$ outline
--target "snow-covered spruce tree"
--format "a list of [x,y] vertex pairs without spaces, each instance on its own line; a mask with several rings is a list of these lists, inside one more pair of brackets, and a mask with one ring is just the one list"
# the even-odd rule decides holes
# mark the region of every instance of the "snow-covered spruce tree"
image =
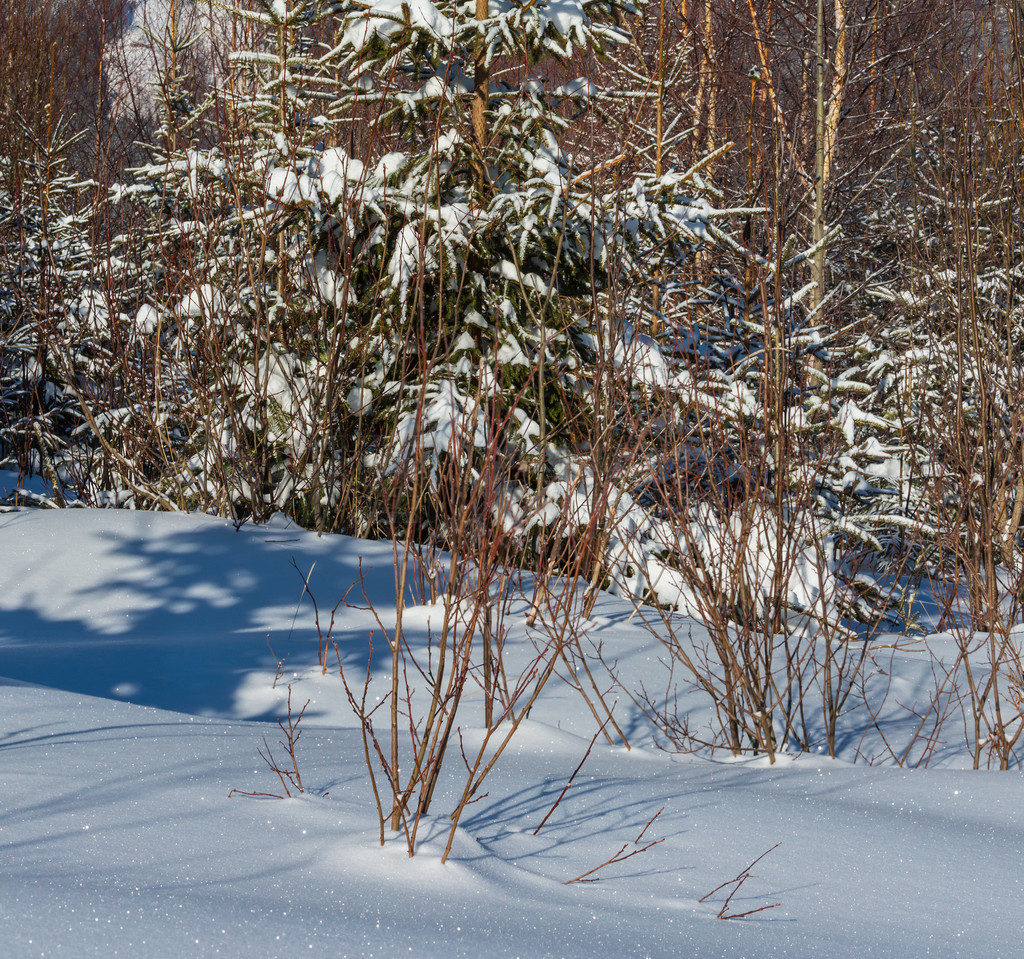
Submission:
[[[69,133],[65,124],[56,120],[49,125],[48,140],[37,142],[35,156],[19,159],[20,173],[10,179],[20,185],[20,194],[0,193],[0,460],[23,475],[39,474],[47,480],[57,502],[64,503],[63,488],[78,487],[80,478],[91,470],[92,449],[80,447],[75,438],[85,424],[81,403],[81,388],[104,368],[110,342],[105,323],[107,311],[93,271],[93,250],[88,241],[82,184],[66,170],[66,154],[77,138]],[[0,166],[14,162],[2,157]]]
[[[986,25],[986,57],[947,77],[948,112],[922,120],[912,128],[904,175],[912,194],[894,200],[892,214],[874,225],[889,268],[870,291],[891,332],[886,343],[891,370],[888,402],[903,418],[906,445],[917,454],[911,461],[919,507],[934,531],[920,564],[943,611],[943,625],[952,634],[963,679],[956,689],[974,765],[1007,768],[1018,756],[1022,650],[1019,641],[1024,581],[1022,522],[1024,515],[1024,354],[1020,351],[1024,333],[1022,208],[1024,159],[1019,132],[1024,113],[1020,68],[1024,39],[1016,13],[999,10]],[[948,660],[938,674],[948,675]]]
[[64,172],[65,154],[77,136],[67,134],[67,124],[49,124],[47,141],[37,143],[36,157],[22,161],[22,193],[5,206],[3,233],[5,348],[3,354],[3,454],[13,448],[21,471],[40,470],[53,485],[57,501],[74,498],[91,505],[179,508],[208,504],[187,496],[190,411],[189,353],[182,349],[176,325],[153,304],[163,304],[162,292],[181,282],[172,264],[182,247],[169,224],[182,209],[194,220],[201,216],[188,188],[187,155],[179,146],[195,141],[197,111],[186,94],[184,63],[190,38],[172,32],[154,40],[168,60],[157,99],[164,115],[157,156],[162,175],[114,191],[114,203],[108,206],[96,183],[82,184]]
[[[639,279],[660,264],[682,263],[704,235],[709,209],[688,175],[675,172],[614,183],[603,160],[580,169],[558,144],[570,121],[605,94],[580,80],[546,88],[542,72],[582,52],[594,55],[623,36],[616,20],[632,8],[615,2],[468,5],[260,2],[227,8],[235,45],[220,99],[190,106],[172,75],[162,81],[165,120],[154,158],[118,198],[145,211],[149,226],[126,233],[118,258],[134,264],[142,295],[129,311],[146,329],[160,384],[152,383],[155,434],[179,504],[261,517],[282,508],[319,527],[386,531],[399,516],[411,520],[416,537],[443,526],[453,463],[479,470],[484,451],[520,492],[545,490],[556,463],[580,443],[593,409],[594,322],[601,293],[627,274]],[[189,38],[167,36],[167,51],[187,50]]]
[[[407,512],[422,480],[423,506],[414,526],[443,524],[442,466],[455,460],[479,471],[483,449],[500,449],[503,465],[524,489],[543,488],[555,461],[571,450],[592,408],[592,340],[589,335],[595,299],[621,273],[651,270],[659,259],[683,261],[704,230],[706,204],[686,194],[691,186],[680,174],[635,179],[623,189],[605,187],[600,164],[580,169],[558,144],[569,122],[604,94],[588,81],[544,85],[545,66],[568,65],[575,54],[594,56],[625,37],[616,22],[632,8],[616,0],[471,3],[373,3],[334,4],[337,32],[329,54],[343,87],[336,92],[340,144],[294,167],[299,184],[305,173],[329,217],[315,262],[319,282],[344,292],[346,319],[360,335],[362,363],[350,367],[349,402],[374,440],[371,458],[386,482],[405,486]],[[342,272],[335,263],[338,248],[354,251]]]
[[230,499],[205,486],[200,454],[205,450],[203,413],[210,409],[208,383],[197,346],[202,306],[208,306],[209,289],[190,281],[209,267],[209,259],[217,245],[218,221],[209,214],[224,204],[216,188],[220,172],[216,151],[204,147],[206,117],[212,101],[194,102],[191,51],[198,39],[172,1],[162,22],[147,33],[155,74],[140,74],[139,101],[151,105],[154,125],[148,163],[129,171],[129,182],[114,185],[109,198],[113,221],[120,226],[106,250],[106,268],[119,297],[112,319],[119,354],[114,365],[124,370],[119,396],[90,395],[94,432],[105,433],[105,425],[113,419],[118,429],[100,441],[106,452],[116,461],[103,479],[122,486],[134,508],[231,510]]
[[771,754],[783,747],[805,749],[820,741],[834,751],[848,699],[855,692],[871,629],[886,621],[902,627],[900,598],[877,573],[886,558],[887,538],[916,523],[905,511],[900,424],[874,412],[885,374],[845,341],[844,331],[827,331],[816,325],[816,312],[806,310],[807,287],[791,293],[783,283],[808,257],[793,247],[768,260],[741,248],[717,257],[694,288],[670,291],[661,320],[662,333],[675,347],[659,350],[653,339],[634,332],[619,373],[634,378],[633,404],[623,430],[638,436],[648,456],[619,505],[631,522],[619,524],[609,542],[607,567],[615,589],[686,613],[704,622],[712,641],[696,645],[667,613],[662,624],[672,640],[666,644],[679,683],[712,697],[720,723],[710,730],[685,730],[671,701],[641,700],[676,745],[691,749],[695,743]]
[[331,424],[324,422],[323,357],[330,347],[335,305],[320,294],[309,271],[311,237],[320,238],[319,210],[294,201],[298,180],[292,168],[308,160],[312,110],[329,81],[319,74],[309,35],[324,18],[325,5],[305,3],[276,18],[278,6],[267,4],[261,12],[231,10],[221,14],[219,42],[229,43],[233,33],[254,48],[238,52],[222,89],[194,102],[189,53],[201,37],[169,16],[165,32],[151,35],[160,63],[156,98],[161,119],[150,162],[134,171],[135,182],[117,191],[117,198],[134,227],[119,238],[116,253],[122,267],[133,272],[141,293],[134,307],[156,373],[148,386],[156,455],[164,461],[164,481],[177,505],[260,519],[286,508],[305,521],[316,521],[329,496],[318,456],[333,457]]
[[1001,90],[949,129],[922,125],[915,135],[915,202],[897,211],[889,237],[899,271],[872,291],[892,317],[890,402],[905,422],[907,442],[918,451],[916,477],[920,503],[937,535],[926,558],[931,571],[949,579],[950,596],[959,596],[965,583],[969,619],[982,629],[1007,613],[1014,621],[1020,614],[1019,603],[1003,601],[1019,593],[1014,583],[1021,577],[1021,532],[1024,513],[1024,417],[1018,399],[1024,389],[1024,359],[1020,347],[1024,324],[1020,290],[1024,272],[1022,257],[1020,144],[1012,131],[1020,119],[1022,96],[1013,84],[990,87]]
[[[787,514],[795,535],[825,554],[826,574],[807,584],[814,595],[830,594],[828,617],[873,619],[880,611],[877,601],[866,605],[837,595],[834,583],[827,585],[841,553],[849,560],[861,549],[861,565],[870,566],[893,552],[892,537],[917,528],[908,510],[901,420],[891,417],[883,399],[892,371],[873,343],[847,329],[825,329],[816,310],[808,310],[810,284],[793,291],[787,284],[811,259],[793,243],[769,259],[725,240],[700,268],[666,284],[656,337],[643,332],[641,303],[627,301],[625,314],[635,321],[611,336],[615,365],[603,395],[617,392],[621,436],[643,437],[639,447],[625,444],[634,466],[614,471],[625,478],[637,508],[628,540],[620,538],[611,576],[616,589],[693,609],[663,553],[675,551],[680,527],[692,527],[702,542],[723,519],[756,503]],[[791,569],[777,583],[786,595],[806,595]],[[659,516],[669,520],[669,528],[653,532]],[[869,592],[869,576],[858,581]],[[737,572],[733,563],[722,575]]]

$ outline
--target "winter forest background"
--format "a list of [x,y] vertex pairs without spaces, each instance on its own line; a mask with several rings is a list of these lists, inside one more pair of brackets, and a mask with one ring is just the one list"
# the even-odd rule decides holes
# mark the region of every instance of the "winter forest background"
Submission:
[[[852,700],[866,704],[892,762],[925,765],[954,725],[975,767],[1017,767],[1022,721],[1024,398],[1021,205],[1024,200],[1024,22],[1016,0],[657,0],[640,6],[618,0],[254,0],[238,4],[153,0],[27,0],[0,7],[0,465],[21,478],[11,503],[204,512],[258,524],[283,511],[306,529],[395,542],[402,584],[456,601],[437,649],[467,634],[483,672],[488,729],[530,704],[507,684],[501,652],[505,599],[525,589],[536,620],[579,588],[585,617],[606,589],[658,617],[666,687],[696,688],[712,706],[712,722],[695,729],[661,688],[628,692],[671,748],[766,754],[822,747],[834,756]],[[867,686],[883,634],[914,632],[922,595],[953,640],[910,724],[889,736]],[[573,661],[586,703],[608,731],[623,735],[579,645],[563,632],[552,648]],[[456,715],[439,670],[424,743]],[[410,809],[396,764],[384,813]],[[398,711],[401,640],[393,640],[391,709]],[[677,613],[701,622],[709,639],[694,646]]]

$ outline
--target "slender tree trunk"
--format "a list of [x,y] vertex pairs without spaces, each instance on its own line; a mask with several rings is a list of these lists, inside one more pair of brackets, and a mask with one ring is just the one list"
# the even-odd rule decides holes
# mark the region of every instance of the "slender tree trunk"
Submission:
[[[280,133],[283,137],[288,138],[287,77],[288,79],[287,63],[288,47],[287,26],[283,22],[278,24],[278,54],[281,59],[280,63],[279,114],[278,120]],[[279,299],[283,304],[286,296],[286,271],[287,243],[285,231],[281,230],[278,235],[276,288]]]
[[[476,182],[478,202],[483,204],[488,179],[485,157],[485,147],[488,135],[486,114],[489,96],[489,67],[487,63],[487,45],[481,36],[474,67],[474,95],[472,107],[472,121],[476,152]],[[476,0],[475,16],[478,21],[486,20],[489,14],[489,0]]]
[[[831,178],[847,76],[846,53],[846,0],[834,0],[835,39],[831,65],[831,96],[825,100],[826,75],[825,22],[824,0],[818,0],[816,34],[816,98],[815,181],[812,240],[816,244],[821,243],[826,233],[825,201]],[[825,283],[826,250],[823,246],[815,254],[812,267],[812,278],[816,285],[811,303],[814,308],[824,299],[826,290]]]
[[[825,75],[826,69],[824,43],[824,0],[817,0],[816,42],[815,46],[816,64],[816,99],[815,178],[812,242],[817,246],[825,236],[824,204],[825,186]],[[812,295],[812,306],[817,307],[822,301],[824,294],[825,264],[825,251],[823,247],[815,253],[812,268],[812,278],[815,283],[815,289]]]

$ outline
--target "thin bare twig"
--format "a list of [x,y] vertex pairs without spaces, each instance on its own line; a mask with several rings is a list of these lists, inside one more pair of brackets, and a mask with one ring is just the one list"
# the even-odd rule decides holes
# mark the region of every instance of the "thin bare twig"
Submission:
[[610,715],[601,726],[592,739],[582,759],[569,778],[566,784],[550,809],[532,834],[537,835],[558,806],[572,785],[576,777],[589,757],[594,746],[598,738],[602,733],[610,720]]
[[645,852],[664,841],[664,837],[653,841],[641,847],[639,845],[650,826],[654,823],[664,810],[664,805],[646,824],[632,844],[637,847],[627,853],[625,852],[631,844],[627,843],[620,848],[617,853],[601,864],[574,878],[562,883],[566,885],[578,882],[594,882],[599,881],[600,877],[588,878],[607,866],[625,861],[632,857]]
[[721,890],[729,886],[733,886],[717,914],[717,918],[725,920],[743,918],[764,911],[779,907],[782,903],[775,903],[759,907],[739,913],[729,913],[728,909],[731,901],[747,879],[751,877],[751,870],[756,864],[781,845],[781,843],[777,843],[754,860],[736,877],[717,886],[698,901],[702,903]]

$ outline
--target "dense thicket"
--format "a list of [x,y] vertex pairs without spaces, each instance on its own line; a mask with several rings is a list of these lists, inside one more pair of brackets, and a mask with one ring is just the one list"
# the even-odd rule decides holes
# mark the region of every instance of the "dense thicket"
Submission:
[[[55,502],[217,512],[244,522],[284,510],[309,527],[415,541],[569,576],[702,618],[736,681],[720,693],[732,747],[776,748],[778,736],[807,744],[788,703],[808,661],[829,669],[883,624],[909,627],[909,592],[926,580],[954,620],[1008,636],[1018,617],[1024,473],[1020,304],[1022,88],[1019,12],[1014,4],[779,0],[742,4],[544,0],[512,2],[261,0],[206,11],[175,0],[147,7],[148,60],[114,55],[121,28],[143,21],[115,5],[77,32],[75,3],[29,3],[0,14],[4,37],[30,29],[38,44],[7,44],[0,65],[0,348],[0,460],[22,476],[43,475]],[[771,666],[784,648],[791,685],[780,689]],[[836,679],[832,731],[850,680]]]

